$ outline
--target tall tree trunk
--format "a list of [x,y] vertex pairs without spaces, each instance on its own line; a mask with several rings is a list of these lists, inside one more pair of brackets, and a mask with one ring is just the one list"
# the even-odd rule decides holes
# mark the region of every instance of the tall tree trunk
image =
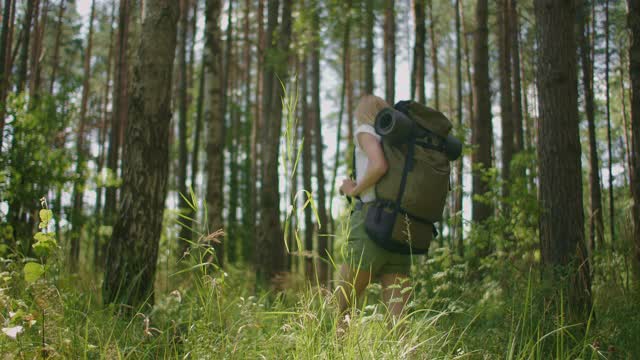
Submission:
[[[313,193],[312,184],[312,148],[314,143],[313,136],[312,116],[310,116],[308,101],[308,76],[309,74],[306,54],[303,54],[303,58],[301,62],[301,81],[300,85],[301,89],[301,106],[303,117],[303,137],[302,160],[303,186],[308,195]],[[309,281],[315,281],[315,270],[313,266],[313,241],[314,229],[312,219],[312,209],[309,203],[305,208],[305,213],[304,224],[305,230],[304,234],[305,248],[305,275]]]
[[57,24],[56,29],[56,35],[54,45],[52,64],[52,69],[49,88],[49,94],[53,94],[54,87],[57,75],[57,72],[59,64],[59,60],[60,46],[63,28],[63,23],[64,15],[66,8],[65,4],[65,0],[61,0],[59,7]]
[[10,69],[6,68],[7,59],[11,54],[11,46],[9,34],[13,27],[12,18],[11,14],[14,1],[12,0],[5,0],[4,3],[2,22],[2,26],[0,34],[0,152],[2,151],[1,146],[5,121],[5,115],[6,107],[5,103],[9,85]]
[[482,196],[490,190],[489,183],[482,177],[482,171],[491,168],[492,141],[491,94],[489,75],[488,30],[488,5],[487,0],[478,0],[476,8],[476,27],[473,54],[474,72],[473,77],[474,97],[474,109],[475,117],[472,130],[472,143],[476,148],[472,154],[473,180],[472,213],[474,222],[478,223],[482,222],[491,216],[494,208],[489,203],[479,200],[476,196]]
[[595,121],[595,113],[593,83],[593,68],[590,55],[591,51],[590,46],[590,40],[587,34],[588,20],[586,12],[589,1],[585,0],[577,4],[579,27],[577,32],[580,51],[583,90],[585,101],[585,110],[588,124],[589,158],[589,186],[590,190],[589,233],[589,247],[591,251],[595,250],[597,244],[604,244],[603,236],[604,232],[601,195],[599,169],[600,171],[597,149]]
[[[374,73],[373,69],[374,65],[374,27],[375,21],[374,4],[374,0],[365,0],[365,43],[366,41],[365,50],[365,59],[364,70],[365,74],[364,83],[364,92],[367,94],[373,94],[374,88]],[[313,67],[313,60],[312,58],[312,69]],[[312,79],[313,77],[313,68],[312,70]],[[315,31],[320,29],[314,28]],[[312,85],[312,93],[313,91],[313,83]]]
[[[322,122],[320,104],[320,83],[321,79],[320,68],[320,49],[321,45],[320,38],[319,10],[317,1],[315,1],[314,12],[312,15],[311,26],[314,31],[312,36],[311,51],[311,111],[314,129],[315,147],[316,173],[318,185],[317,193],[318,193],[317,205],[318,209],[318,232],[317,249],[319,258],[318,271],[318,279],[320,284],[329,286],[328,279],[328,267],[331,250],[328,245],[328,216],[326,208],[326,197],[324,167],[322,127]],[[372,75],[369,75],[369,68],[373,50],[368,38],[367,40],[367,70],[366,89],[367,93],[372,93],[373,89],[373,82]]]
[[80,242],[84,225],[83,214],[83,205],[85,178],[85,159],[87,155],[87,150],[84,143],[88,102],[90,91],[91,63],[95,13],[95,0],[92,0],[91,7],[89,29],[87,40],[87,46],[84,55],[84,70],[79,122],[76,145],[76,157],[77,161],[76,170],[76,174],[80,177],[74,182],[73,199],[72,224],[74,228],[71,237],[69,264],[72,272],[77,271],[79,258]]
[[415,28],[415,39],[413,57],[412,87],[411,97],[421,104],[426,104],[425,83],[425,35],[425,0],[414,0]]
[[[221,29],[219,24],[222,11],[222,0],[207,0],[205,11],[205,58],[204,73],[206,86],[205,95],[207,97],[204,118],[208,125],[207,146],[206,145],[207,160],[206,164],[207,180],[206,200],[208,217],[207,221],[209,232],[217,231],[223,227],[222,213],[223,209],[223,195],[224,161],[223,155],[224,143],[224,115],[222,111],[223,94],[222,51]],[[219,243],[215,245],[217,261],[221,267],[224,263],[224,249],[223,244]]]
[[385,3],[384,28],[384,53],[385,75],[385,98],[388,104],[394,104],[395,100],[395,79],[396,57],[396,32],[395,9],[395,0],[387,0]]
[[615,212],[614,203],[613,180],[612,164],[613,164],[611,127],[610,106],[610,85],[609,78],[610,62],[609,39],[609,0],[605,0],[605,76],[606,98],[607,137],[608,161],[608,174],[609,196],[609,214],[610,236],[611,246],[613,247],[615,243]]
[[[187,57],[187,43],[189,26],[188,17],[188,10],[189,8],[187,0],[180,0],[180,10],[178,52],[178,141],[178,162],[177,175],[178,204],[179,210],[185,217],[193,217],[193,212],[184,198],[189,198],[187,187],[188,141],[187,127],[188,117],[188,96],[187,92],[188,84]],[[180,220],[186,225],[181,225],[179,235],[178,256],[180,257],[189,246],[188,241],[192,239],[191,232],[188,225],[189,221]]]
[[[103,96],[103,107],[101,110],[101,125],[99,135],[100,150],[97,165],[97,174],[102,178],[106,155],[106,138],[108,130],[109,105],[110,101],[112,67],[113,57],[113,49],[114,31],[113,26],[110,26],[109,37],[109,45],[107,57],[107,63],[105,89]],[[104,264],[104,254],[106,251],[106,244],[101,243],[101,236],[94,236],[94,258],[93,260],[95,268],[101,268]],[[95,212],[94,213],[97,220],[97,228],[103,225],[104,221],[102,201],[104,185],[97,187]],[[113,0],[111,10],[110,25],[114,23],[116,12],[115,2]]]
[[[517,7],[517,0],[509,0],[509,4],[510,32],[511,60],[511,66],[513,78],[513,117],[514,139],[514,155],[524,150],[523,119],[522,96],[522,92],[520,68],[520,55],[519,32],[520,34],[519,17]],[[520,171],[519,176],[524,176],[524,168]]]
[[23,22],[22,31],[22,39],[17,72],[16,87],[16,92],[19,93],[25,89],[27,78],[29,54],[29,50],[32,22],[36,0],[28,0]]
[[[251,157],[250,182],[250,193],[254,195],[249,197],[250,201],[249,206],[252,210],[249,214],[248,220],[250,233],[250,238],[255,242],[258,237],[259,221],[258,217],[259,201],[259,194],[257,185],[261,172],[259,172],[260,166],[259,144],[260,145],[258,130],[262,128],[262,102],[264,45],[264,0],[258,0],[257,19],[258,33],[256,71],[256,89],[254,111],[255,116],[252,123],[251,130],[250,159]],[[253,246],[248,254],[252,257],[248,260],[254,264]]]
[[631,153],[632,157],[631,161],[632,165],[631,171],[632,175],[631,189],[633,200],[633,218],[635,219],[634,228],[636,266],[638,278],[640,278],[640,0],[628,0],[628,11],[627,18],[630,36],[629,57],[629,71],[631,82],[631,137],[632,149]]
[[538,67],[539,109],[540,114],[538,151],[539,163],[540,199],[542,211],[540,217],[540,241],[543,269],[543,278],[562,291],[569,320],[586,320],[590,314],[591,302],[591,291],[590,266],[585,247],[582,190],[581,157],[577,96],[576,46],[574,28],[576,14],[574,1],[535,0],[534,4],[538,38],[540,42]]
[[501,150],[502,172],[502,181],[503,211],[506,218],[510,217],[506,199],[509,195],[510,181],[510,166],[513,155],[514,143],[514,132],[513,121],[511,77],[511,47],[510,42],[511,38],[510,13],[508,10],[508,0],[499,0],[498,16],[499,62],[500,69],[499,73],[500,77],[500,96],[501,118]]
[[[196,103],[196,112],[194,122],[194,135],[192,155],[191,170],[190,180],[195,193],[196,189],[198,176],[200,165],[200,159],[201,141],[203,129],[203,116],[205,89],[205,67],[206,61],[205,56],[205,52],[203,51],[201,62],[201,69],[198,80],[198,93]],[[191,225],[190,227],[196,231],[195,227],[197,222],[198,214],[194,213],[192,217]],[[193,239],[197,232],[190,234],[190,239]]]
[[[128,45],[130,18],[130,0],[121,0],[119,9],[116,51],[117,56],[115,65],[114,78],[113,97],[112,116],[107,159],[107,167],[114,178],[118,176],[120,152],[121,127],[127,117],[128,99]],[[105,220],[108,225],[114,224],[115,219],[115,215],[117,208],[117,188],[113,186],[109,186],[106,190],[105,209]]]
[[[462,56],[461,31],[460,0],[456,0],[455,7],[456,17],[455,15],[456,35],[456,79],[457,101],[456,105],[458,124],[458,134],[464,134],[463,130],[463,110],[462,79]],[[462,213],[463,199],[463,156],[457,162],[455,200],[453,210],[455,218],[453,228],[454,238],[459,256],[464,257],[463,236],[463,217]]]
[[[256,258],[256,276],[258,283],[265,285],[271,282],[281,273],[286,270],[286,259],[283,235],[280,219],[280,206],[278,164],[279,155],[280,133],[282,121],[282,98],[285,94],[280,83],[287,84],[287,61],[276,62],[265,61],[264,68],[263,95],[263,109],[262,120],[266,127],[266,132],[263,136],[262,161],[262,183],[260,209],[262,230],[258,238],[256,250],[262,255]],[[266,47],[265,58],[280,55],[282,59],[288,59],[289,46],[291,31],[291,20],[292,0],[283,0],[282,23],[278,32],[276,31],[280,1],[268,1],[268,22],[265,40]]]
[[43,45],[44,31],[48,17],[49,0],[42,0],[45,2],[38,1],[35,10],[34,18],[32,47],[30,63],[30,71],[31,75],[29,81],[29,88],[30,96],[33,98],[37,97],[40,89],[41,81],[41,65],[40,67]]
[[[239,239],[238,232],[238,219],[237,212],[239,203],[238,198],[240,193],[238,180],[239,172],[238,160],[240,148],[239,144],[240,138],[240,115],[237,106],[237,97],[235,94],[239,80],[239,76],[238,67],[234,65],[230,68],[228,76],[229,78],[229,135],[227,138],[229,145],[229,191],[227,227],[226,246],[227,260],[231,263],[236,263],[237,259],[238,243]],[[239,61],[236,44],[230,54],[228,54],[228,59],[235,64]]]
[[[345,106],[345,99],[346,95],[348,66],[350,66],[350,35],[351,21],[350,16],[351,4],[351,0],[347,0],[345,12],[347,15],[345,21],[345,27],[343,35],[342,53],[343,57],[342,62],[342,71],[343,79],[340,96],[340,105],[338,117],[338,124],[336,134],[336,151],[329,197],[329,217],[331,225],[329,232],[335,234],[335,226],[333,216],[333,207],[337,177],[341,156],[341,146],[343,121]],[[395,70],[395,50],[388,50],[387,46],[389,42],[387,38],[388,34],[385,33],[385,64],[386,68],[385,72],[387,89],[388,91],[390,87],[394,87],[394,78],[389,79],[389,72],[394,74]],[[394,91],[386,92],[387,101],[391,104],[393,104]],[[393,51],[392,59],[387,59],[387,51]],[[393,16],[393,9],[391,9],[391,16]],[[395,33],[392,33],[393,37],[395,37]],[[394,66],[390,70],[390,65]]]
[[103,288],[104,303],[119,303],[131,305],[135,309],[146,303],[153,305],[154,301],[153,289],[159,241],[161,233],[164,206],[167,190],[169,154],[169,135],[171,119],[171,86],[179,13],[178,3],[173,0],[146,0],[136,63],[133,74],[133,84],[126,133],[122,195],[122,204],[107,251],[107,266]]
[[251,92],[252,76],[251,72],[252,66],[251,40],[250,31],[251,12],[252,4],[251,0],[245,0],[244,13],[244,51],[244,58],[243,62],[244,66],[244,94],[245,98],[244,111],[244,130],[245,138],[244,143],[245,149],[244,178],[245,176],[243,210],[243,222],[247,228],[243,232],[242,257],[245,262],[249,262],[252,256],[253,242],[253,237],[255,225],[255,208],[251,207],[253,198],[258,195],[253,191],[254,186],[251,175],[252,167],[255,162],[250,156],[252,147],[252,129],[256,119],[256,114],[251,102],[252,96]]
[[461,26],[463,37],[464,54],[465,58],[466,68],[466,75],[469,86],[468,105],[467,104],[469,116],[468,117],[469,121],[469,125],[466,127],[473,129],[473,120],[475,119],[474,108],[474,88],[472,85],[473,80],[471,70],[471,61],[472,63],[471,55],[467,38],[468,33],[465,25],[464,8],[462,2],[459,2],[459,8],[461,20]]
[[434,105],[436,109],[440,110],[440,90],[439,73],[438,54],[437,49],[438,45],[438,41],[435,26],[435,18],[433,8],[433,0],[427,0],[429,23],[431,50],[430,59],[431,57],[431,64],[433,71],[434,100]]

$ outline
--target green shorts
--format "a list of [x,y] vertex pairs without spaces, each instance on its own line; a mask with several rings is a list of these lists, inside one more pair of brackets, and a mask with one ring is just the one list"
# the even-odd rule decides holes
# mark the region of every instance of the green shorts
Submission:
[[350,217],[349,232],[344,252],[345,263],[349,265],[352,269],[360,269],[364,271],[370,271],[373,276],[395,273],[408,275],[410,273],[411,261],[411,255],[398,254],[387,251],[375,243],[367,234],[365,230],[365,215],[363,210],[354,210]]

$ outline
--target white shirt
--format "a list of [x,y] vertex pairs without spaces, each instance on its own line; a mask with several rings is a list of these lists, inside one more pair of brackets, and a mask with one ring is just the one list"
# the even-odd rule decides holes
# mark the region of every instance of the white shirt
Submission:
[[[367,124],[361,124],[356,128],[354,136],[355,152],[356,183],[359,183],[364,177],[368,166],[369,160],[365,151],[363,150],[358,141],[358,134],[363,133],[367,133],[373,135],[379,142],[381,138],[375,131],[374,126]],[[376,200],[375,186],[371,186],[371,187],[362,192],[359,196],[363,203],[371,202]]]

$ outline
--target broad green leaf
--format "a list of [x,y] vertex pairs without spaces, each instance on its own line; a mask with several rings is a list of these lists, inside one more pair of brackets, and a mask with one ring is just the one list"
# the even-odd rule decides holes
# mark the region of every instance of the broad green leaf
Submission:
[[38,280],[44,273],[44,267],[40,264],[34,262],[30,262],[25,264],[24,269],[24,275],[25,279],[28,283],[32,283]]

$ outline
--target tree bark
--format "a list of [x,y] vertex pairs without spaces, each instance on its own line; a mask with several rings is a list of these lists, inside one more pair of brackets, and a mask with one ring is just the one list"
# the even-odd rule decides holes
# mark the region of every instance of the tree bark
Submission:
[[179,12],[178,3],[172,0],[146,0],[136,63],[133,73],[132,89],[128,112],[130,121],[127,122],[122,193],[122,204],[107,251],[107,266],[103,288],[104,303],[120,303],[130,305],[135,309],[146,303],[154,305],[153,287],[167,186],[169,155],[169,135],[171,119],[171,86]]
[[[317,192],[318,194],[317,202],[318,216],[318,232],[317,249],[319,258],[318,269],[318,277],[319,283],[328,287],[328,271],[329,257],[331,250],[328,245],[329,234],[327,230],[328,226],[328,216],[326,208],[326,198],[323,151],[324,147],[322,133],[322,122],[320,104],[320,83],[321,79],[320,68],[320,48],[321,46],[319,29],[320,29],[317,1],[312,18],[313,40],[311,44],[311,110],[314,128],[315,148],[316,172],[318,186]],[[368,61],[372,61],[373,49],[373,45],[369,43],[369,39],[367,39],[367,69],[366,90],[369,94],[373,92],[373,83],[372,66]],[[373,22],[373,17],[369,21]]]
[[[207,145],[206,149],[207,157],[206,169],[207,175],[207,185],[206,200],[208,217],[207,221],[209,232],[213,232],[223,228],[222,212],[224,203],[223,199],[224,160],[223,156],[224,142],[224,117],[222,105],[223,99],[222,48],[221,31],[219,23],[222,11],[222,0],[207,0],[205,12],[205,58],[204,73],[206,86],[205,95],[207,97],[204,117],[208,125]],[[220,266],[224,266],[224,245],[220,243],[215,245],[217,261]]]
[[16,93],[21,93],[25,88],[27,78],[29,54],[29,50],[31,31],[31,27],[35,4],[37,0],[28,0],[23,22],[22,31],[22,39],[17,72],[16,87]]
[[[263,77],[264,37],[264,0],[258,0],[257,19],[258,34],[256,68],[256,87],[254,111],[254,117],[251,128],[251,133],[250,156],[251,161],[250,178],[250,193],[253,195],[249,197],[250,202],[249,206],[252,210],[249,214],[248,222],[249,224],[250,238],[255,242],[258,237],[259,221],[258,215],[259,203],[258,182],[261,172],[259,172],[260,164],[258,129],[262,127],[262,99]],[[253,264],[254,252],[254,247],[248,250],[248,255],[252,258],[249,259]]]
[[263,97],[263,107],[262,120],[266,128],[266,132],[263,136],[262,163],[261,215],[261,224],[262,230],[256,244],[256,251],[261,254],[256,260],[256,277],[259,284],[265,285],[274,281],[278,275],[287,270],[283,234],[280,219],[280,206],[278,165],[280,137],[280,132],[282,121],[282,98],[285,94],[280,82],[287,84],[287,63],[291,31],[291,20],[292,0],[283,0],[282,23],[278,32],[276,32],[280,0],[268,1],[268,23],[265,39],[266,49],[265,58],[272,61],[265,61],[264,68]]
[[[121,0],[119,10],[118,30],[117,34],[116,51],[117,56],[115,65],[113,95],[112,115],[107,160],[107,167],[114,178],[118,176],[120,154],[122,125],[127,117],[128,99],[128,44],[130,20],[130,0]],[[115,221],[115,213],[118,206],[117,199],[117,188],[112,185],[106,188],[105,209],[105,219],[107,224],[110,225]]]
[[[460,0],[456,0],[455,6],[456,46],[456,90],[457,94],[456,99],[456,104],[459,135],[464,134],[463,130],[463,110],[462,79],[462,60],[461,27],[461,13]],[[453,226],[453,230],[454,238],[459,256],[464,258],[462,210],[463,200],[463,156],[457,161],[456,172],[456,181],[455,198],[453,212],[455,218]],[[464,143],[464,138],[461,139]]]
[[[313,194],[312,183],[312,168],[313,164],[312,149],[314,141],[313,132],[312,118],[310,114],[308,103],[308,74],[309,74],[306,54],[303,54],[303,58],[301,64],[301,107],[303,116],[303,139],[302,158],[303,186],[309,195]],[[305,274],[307,278],[311,282],[315,280],[315,270],[313,264],[313,240],[314,230],[312,218],[312,208],[309,203],[305,208],[305,216],[304,220],[305,226],[305,231],[304,235],[305,243]]]
[[611,246],[614,247],[615,241],[615,211],[614,204],[613,181],[613,177],[612,166],[613,162],[612,147],[611,122],[610,111],[610,89],[609,74],[610,70],[609,29],[609,0],[605,0],[605,76],[606,98],[607,137],[608,161],[608,174],[609,196],[609,216],[610,236]]
[[385,98],[388,104],[395,104],[395,79],[396,57],[396,31],[395,8],[395,0],[387,0],[385,3],[384,28],[384,53],[385,75]]
[[[509,16],[511,25],[510,30],[511,60],[511,66],[513,78],[513,117],[514,139],[514,155],[524,150],[523,116],[521,75],[519,33],[520,33],[519,16],[517,6],[517,0],[509,0]],[[524,176],[525,174],[524,169],[517,175]]]
[[53,94],[54,87],[56,79],[59,62],[59,58],[60,46],[62,34],[64,13],[66,9],[65,4],[65,0],[61,0],[59,8],[57,25],[55,41],[54,46],[54,50],[52,64],[52,69],[49,88],[49,94]]
[[[539,161],[539,175],[541,212],[539,225],[543,278],[562,291],[567,317],[574,320],[586,320],[590,314],[591,304],[591,291],[590,266],[584,242],[584,222],[582,192],[581,155],[578,118],[576,51],[574,27],[576,12],[574,1],[535,0],[534,4],[538,38],[540,42],[538,67],[539,111],[539,139],[537,149]],[[569,275],[568,280],[561,274]]]
[[425,31],[425,0],[414,0],[415,28],[415,38],[413,58],[412,86],[412,98],[422,104],[426,104],[425,83]]
[[[350,34],[351,22],[350,13],[352,4],[351,0],[347,0],[345,12],[347,15],[345,21],[345,27],[343,35],[342,60],[342,71],[343,79],[340,96],[340,105],[338,117],[338,124],[336,134],[336,154],[334,159],[333,174],[330,189],[329,201],[330,203],[328,212],[331,225],[329,232],[335,234],[335,226],[333,216],[333,206],[339,165],[341,157],[341,146],[343,121],[345,106],[345,101],[347,86],[347,75],[350,64]],[[387,22],[388,21],[385,17],[385,73],[387,89],[386,94],[387,100],[389,104],[393,104],[394,91],[387,91],[395,86],[395,49],[387,49],[388,43],[395,43],[395,38],[392,42],[386,38],[390,35],[386,33]],[[393,18],[393,8],[391,8],[391,15]],[[388,51],[393,52],[393,55],[387,54]],[[391,36],[395,37],[395,29]],[[393,59],[388,59],[389,55]]]
[[255,214],[256,209],[252,206],[252,200],[257,194],[252,191],[254,186],[251,175],[252,167],[255,161],[250,157],[252,146],[252,132],[253,124],[256,120],[256,114],[251,102],[252,96],[251,90],[252,78],[251,70],[252,66],[251,39],[250,33],[251,11],[252,5],[251,0],[245,0],[244,15],[244,58],[243,62],[244,66],[244,94],[245,98],[244,113],[245,120],[244,125],[245,140],[244,141],[245,151],[244,174],[245,179],[243,209],[243,224],[249,228],[243,231],[242,257],[245,262],[249,262],[252,258],[255,223]]
[[511,46],[510,42],[511,38],[510,13],[508,10],[508,0],[500,0],[497,12],[498,16],[498,41],[500,74],[500,96],[501,118],[501,150],[502,172],[502,206],[505,218],[509,218],[509,211],[506,199],[509,195],[510,181],[510,166],[513,155],[514,143],[514,136],[512,100],[511,55]]
[[476,8],[476,28],[473,54],[474,72],[473,77],[474,97],[474,109],[475,117],[472,130],[472,144],[477,148],[472,152],[473,180],[472,213],[474,222],[478,223],[482,222],[491,216],[494,208],[488,203],[478,200],[475,196],[481,196],[490,190],[489,184],[482,176],[482,171],[491,168],[492,138],[491,106],[489,73],[488,32],[488,7],[487,0],[478,0]]
[[[178,141],[178,160],[177,175],[178,207],[180,212],[187,217],[193,217],[193,212],[184,197],[189,198],[187,187],[188,141],[187,129],[188,113],[188,96],[187,92],[188,84],[187,57],[187,43],[189,26],[188,15],[188,0],[180,0],[179,40],[178,43]],[[180,257],[189,246],[188,240],[191,240],[191,231],[188,226],[181,225],[179,235],[178,257]],[[188,225],[190,222],[180,219],[183,223]]]
[[430,59],[431,57],[431,64],[433,72],[434,100],[434,105],[436,109],[440,109],[440,88],[439,73],[438,54],[437,49],[438,45],[438,41],[435,26],[436,26],[433,8],[433,0],[427,0],[428,12],[429,19],[430,19],[429,23],[431,50]]
[[[365,6],[365,59],[364,70],[365,74],[364,83],[364,90],[365,94],[373,94],[374,90],[374,74],[373,70],[374,58],[374,27],[375,21],[374,4],[374,0],[365,0]],[[313,67],[313,54],[312,56],[312,69]],[[319,31],[319,29],[315,28],[313,29]],[[313,68],[312,70],[312,79],[313,77]],[[312,93],[313,91],[313,83],[312,85]]]
[[[107,63],[105,89],[103,96],[103,106],[101,110],[101,125],[99,133],[99,143],[100,149],[97,164],[97,174],[102,178],[106,154],[107,121],[109,113],[109,104],[110,100],[109,96],[111,89],[111,83],[113,51],[113,45],[114,31],[112,26],[110,26],[109,37],[109,46],[107,56]],[[101,236],[94,236],[94,257],[93,261],[96,268],[101,269],[104,264],[104,257],[103,255],[106,251],[106,244],[101,244]],[[103,191],[104,185],[102,184],[96,189],[96,204],[94,213],[97,220],[97,227],[98,229],[104,224],[104,218],[102,209]],[[115,21],[115,1],[113,1],[111,10],[110,25]]]
[[579,27],[577,32],[580,51],[583,90],[585,102],[585,109],[588,125],[589,157],[589,177],[590,199],[589,226],[589,250],[594,251],[598,243],[603,244],[604,227],[603,222],[602,204],[599,172],[600,170],[597,149],[595,122],[595,114],[593,80],[593,68],[590,55],[591,51],[590,44],[590,40],[587,33],[588,21],[586,12],[589,1],[585,0],[577,4]]
[[632,149],[631,153],[632,157],[631,161],[632,167],[631,171],[632,175],[631,189],[633,200],[633,208],[632,213],[635,220],[634,226],[635,252],[636,265],[638,278],[640,278],[640,0],[628,0],[628,11],[627,18],[630,36],[629,57],[629,71],[631,82],[631,137]]
[[[2,26],[0,34],[0,139],[2,139],[4,131],[6,106],[5,104],[9,85],[10,69],[6,68],[7,59],[11,54],[11,44],[9,35],[13,28],[12,15],[11,15],[14,4],[14,0],[5,0],[4,3],[2,22]],[[2,150],[0,147],[0,153]]]
[[76,272],[78,268],[80,241],[84,225],[83,214],[83,204],[85,179],[84,175],[85,167],[85,159],[87,155],[87,150],[85,147],[85,134],[88,99],[90,94],[91,62],[93,42],[95,11],[95,0],[92,0],[91,7],[89,29],[87,40],[87,46],[84,55],[84,70],[79,122],[76,145],[76,158],[77,162],[76,169],[76,173],[78,177],[74,183],[73,200],[72,225],[74,228],[71,237],[69,264],[72,272]]

